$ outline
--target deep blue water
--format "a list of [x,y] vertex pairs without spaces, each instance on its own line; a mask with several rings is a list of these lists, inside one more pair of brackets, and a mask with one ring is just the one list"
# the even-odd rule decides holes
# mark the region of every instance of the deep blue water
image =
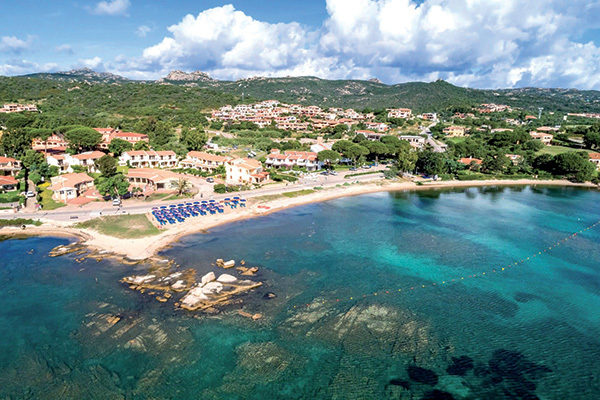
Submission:
[[[47,252],[68,240],[49,238],[9,239],[0,243],[0,398],[178,398],[182,399],[293,398],[442,398],[443,391],[458,399],[596,399],[600,389],[600,226],[587,230],[553,248],[556,243],[600,220],[600,192],[567,188],[511,188],[507,187],[366,195],[304,206],[213,229],[210,233],[187,236],[162,255],[205,274],[217,258],[242,260],[261,268],[257,277],[266,285],[245,296],[242,304],[224,308],[219,314],[208,316],[173,310],[172,301],[162,304],[117,282],[125,275],[146,272],[146,266],[129,266],[110,261],[75,261],[76,255],[49,258]],[[256,322],[237,315],[237,309],[266,316]],[[115,314],[122,319],[112,326],[104,321]],[[274,300],[262,298],[267,291],[278,295]]]

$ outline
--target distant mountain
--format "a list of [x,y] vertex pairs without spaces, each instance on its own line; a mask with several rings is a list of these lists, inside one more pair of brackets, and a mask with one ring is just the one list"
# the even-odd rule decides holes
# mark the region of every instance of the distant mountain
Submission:
[[196,83],[200,82],[205,83],[212,83],[217,82],[206,73],[200,71],[196,71],[189,73],[177,70],[169,73],[167,76],[156,81],[158,83]]
[[[367,108],[405,107],[413,109],[416,113],[438,111],[453,107],[469,107],[485,103],[505,104],[526,109],[530,112],[537,112],[538,107],[543,107],[545,111],[572,112],[600,112],[600,92],[595,90],[525,88],[513,89],[487,90],[458,87],[442,80],[428,83],[422,82],[412,82],[393,85],[386,85],[375,79],[365,80],[328,80],[315,77],[283,77],[279,78],[255,77],[231,81],[222,81],[214,79],[204,72],[198,71],[188,73],[181,71],[173,71],[163,78],[156,81],[136,81],[105,72],[101,73],[85,68],[65,72],[32,74],[14,78],[21,79],[48,81],[62,81],[74,86],[80,82],[86,82],[93,85],[106,84],[127,84],[131,92],[133,85],[159,85],[173,88],[170,93],[185,96],[186,89],[210,89],[211,96],[221,93],[246,100],[261,100],[274,99],[288,103],[311,104],[326,107],[337,107],[354,108],[360,110]],[[13,92],[11,98],[19,95]]]
[[120,83],[129,82],[130,80],[121,76],[106,72],[97,72],[87,68],[82,68],[78,69],[74,69],[69,71],[62,71],[54,73],[38,73],[26,75],[22,77],[69,82],[105,83]]

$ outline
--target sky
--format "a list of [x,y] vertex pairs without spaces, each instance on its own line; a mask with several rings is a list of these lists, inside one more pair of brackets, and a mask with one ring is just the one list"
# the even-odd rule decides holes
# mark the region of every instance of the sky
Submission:
[[330,79],[379,79],[387,84],[443,79],[457,85],[479,88],[556,87],[600,90],[600,1],[568,0],[284,0],[250,0],[228,1],[200,0],[22,0],[16,1],[0,0],[0,75],[11,76],[37,72],[53,72],[85,67],[117,74],[133,79],[159,79],[173,70],[205,72],[217,79],[233,80],[258,76],[314,76]]

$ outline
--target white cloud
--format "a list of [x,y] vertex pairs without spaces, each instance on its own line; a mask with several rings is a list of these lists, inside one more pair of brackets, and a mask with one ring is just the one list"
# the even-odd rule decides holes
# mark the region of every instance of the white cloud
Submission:
[[56,51],[59,52],[69,54],[74,54],[74,50],[72,46],[69,44],[63,44],[55,47]]
[[79,58],[77,67],[82,67],[89,68],[95,70],[95,69],[99,69],[103,70],[104,69],[104,65],[101,58],[96,56],[96,57],[91,58],[87,59],[80,59]]
[[141,25],[136,29],[135,34],[140,37],[146,37],[148,33],[152,31],[153,29],[145,25]]
[[58,65],[54,63],[39,64],[25,60],[8,60],[6,63],[0,64],[0,75],[4,76],[8,76],[21,75],[39,72],[48,72],[57,71]]
[[[255,76],[314,75],[325,78],[379,78],[387,83],[420,80],[446,79],[456,84],[478,87],[549,86],[592,88],[600,89],[600,48],[593,43],[582,43],[578,40],[587,28],[600,26],[592,16],[600,7],[593,7],[585,0],[556,0],[523,2],[516,0],[326,0],[328,17],[320,29],[311,29],[296,23],[270,23],[259,21],[229,5],[208,9],[196,15],[187,15],[178,23],[168,27],[169,34],[158,43],[143,50],[141,56],[136,58],[120,56],[106,66],[125,76],[148,79],[163,76],[173,69],[203,70],[220,79],[234,79]],[[124,13],[130,2],[116,0],[109,3],[101,2],[106,7],[120,3]],[[140,37],[146,35],[149,28],[141,25],[136,32]],[[99,58],[96,65],[103,65]]]
[[28,36],[27,40],[20,39],[15,36],[2,36],[0,42],[0,52],[6,52],[19,53],[29,48],[33,41],[33,36]]
[[127,11],[130,6],[130,0],[113,0],[111,1],[101,1],[97,3],[95,7],[91,9],[92,13],[100,15],[109,15],[113,16],[118,15],[127,15]]

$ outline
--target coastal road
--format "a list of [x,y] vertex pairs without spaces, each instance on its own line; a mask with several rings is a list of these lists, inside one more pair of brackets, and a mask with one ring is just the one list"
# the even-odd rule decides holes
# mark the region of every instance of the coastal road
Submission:
[[[125,200],[122,207],[115,207],[105,203],[94,202],[80,207],[69,206],[51,211],[42,210],[34,212],[27,211],[10,214],[0,214],[0,219],[25,218],[40,218],[64,222],[68,221],[75,222],[85,221],[99,216],[127,214],[143,214],[150,211],[152,207],[182,203],[190,200],[157,201],[153,202],[132,202]],[[303,178],[294,183],[269,185],[265,187],[253,190],[235,193],[221,194],[213,194],[202,198],[205,200],[213,199],[219,201],[225,198],[238,195],[244,198],[249,199],[269,195],[273,195],[318,187],[328,188],[352,182],[367,182],[382,179],[385,166],[381,165],[370,169],[341,172],[336,176],[331,175],[325,176],[319,174],[313,179]],[[357,176],[346,179],[344,175],[355,173],[366,172],[379,171],[372,174]]]
[[436,122],[435,122],[430,125],[426,127],[421,131],[421,135],[425,134],[426,135],[427,135],[426,143],[432,146],[434,152],[436,152],[441,153],[446,151],[445,147],[441,145],[433,138],[431,133],[430,128],[436,125],[438,123]]

